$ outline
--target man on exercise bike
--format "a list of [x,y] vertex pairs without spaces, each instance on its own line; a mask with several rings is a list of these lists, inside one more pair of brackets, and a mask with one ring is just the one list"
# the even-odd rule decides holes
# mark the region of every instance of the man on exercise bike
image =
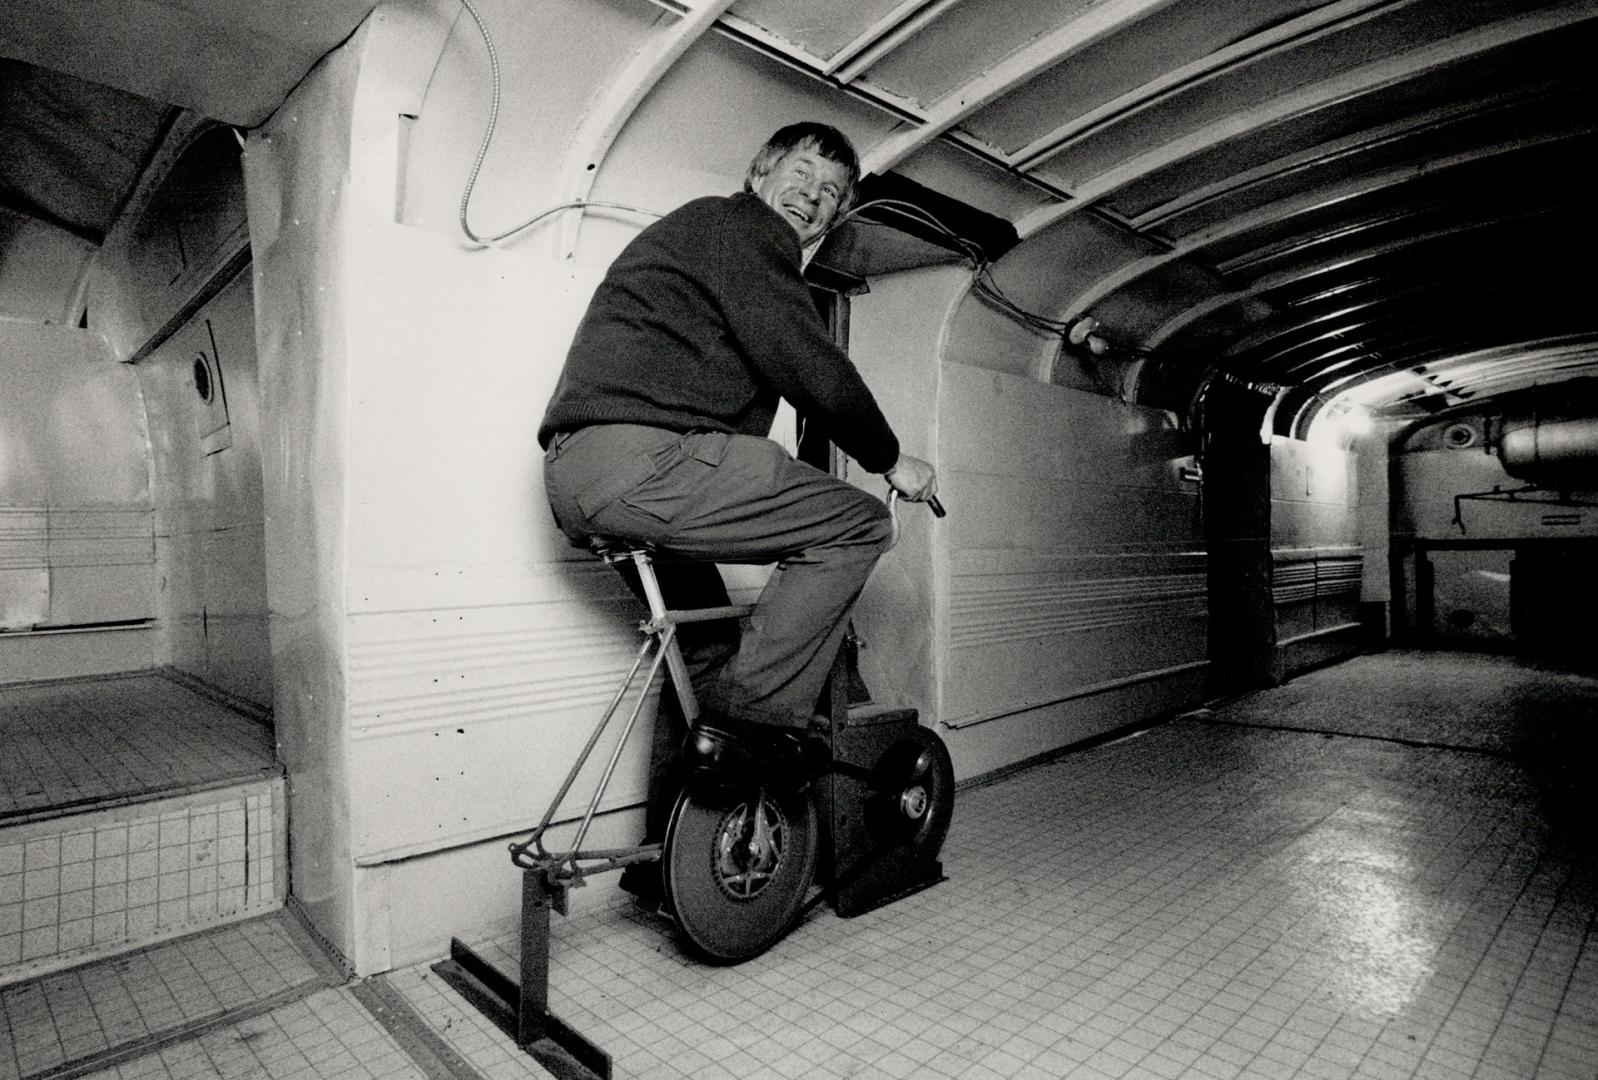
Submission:
[[776,565],[742,633],[726,622],[683,626],[679,638],[703,712],[684,746],[685,763],[695,771],[737,775],[805,772],[815,764],[815,746],[805,736],[853,606],[877,559],[890,543],[890,517],[882,500],[794,458],[768,436],[780,397],[823,426],[841,449],[908,499],[925,501],[937,493],[933,466],[905,453],[853,364],[827,334],[801,273],[809,255],[853,197],[860,164],[846,136],[827,125],[803,122],[782,128],[755,154],[740,194],[694,199],[643,230],[619,255],[593,296],[539,430],[548,496],[558,526],[578,545],[600,536],[650,544],[667,557],[656,568],[669,607],[713,607],[729,603],[714,562]]

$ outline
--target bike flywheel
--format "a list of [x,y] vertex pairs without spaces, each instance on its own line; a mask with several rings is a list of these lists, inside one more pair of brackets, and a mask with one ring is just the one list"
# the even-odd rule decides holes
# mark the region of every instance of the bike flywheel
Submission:
[[873,794],[867,799],[866,816],[870,833],[878,844],[891,847],[900,845],[917,858],[936,858],[948,833],[954,802],[954,774],[952,761],[944,742],[931,730],[919,727],[885,751],[874,769]]
[[708,785],[691,785],[679,796],[667,828],[662,859],[666,899],[689,942],[711,962],[734,963],[752,958],[775,944],[789,929],[813,880],[818,857],[819,841],[816,809],[810,794],[743,785],[720,788]]

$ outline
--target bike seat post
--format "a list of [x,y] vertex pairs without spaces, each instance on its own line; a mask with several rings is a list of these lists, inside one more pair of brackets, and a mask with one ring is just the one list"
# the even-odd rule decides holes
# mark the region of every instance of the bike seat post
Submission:
[[643,548],[629,548],[618,557],[630,558],[637,571],[651,618],[644,628],[646,632],[656,635],[660,641],[674,690],[681,706],[685,720],[691,725],[697,718],[700,712],[689,678],[687,668],[675,635],[677,620],[675,614],[666,607],[649,551]]

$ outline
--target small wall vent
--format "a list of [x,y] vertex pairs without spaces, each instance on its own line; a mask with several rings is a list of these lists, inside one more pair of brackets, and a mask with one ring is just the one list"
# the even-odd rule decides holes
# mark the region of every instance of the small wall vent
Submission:
[[1448,425],[1443,431],[1442,436],[1444,445],[1452,449],[1466,449],[1476,446],[1480,440],[1480,433],[1474,425],[1462,422],[1457,422]]

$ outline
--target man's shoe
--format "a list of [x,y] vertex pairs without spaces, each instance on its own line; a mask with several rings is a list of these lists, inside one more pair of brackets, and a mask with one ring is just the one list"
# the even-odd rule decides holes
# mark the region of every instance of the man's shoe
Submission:
[[750,766],[747,739],[741,735],[741,725],[719,717],[713,720],[703,718],[692,727],[683,743],[682,756],[684,766],[694,776],[732,774],[747,770]]
[[683,758],[692,776],[722,780],[752,780],[805,783],[824,772],[829,757],[824,741],[809,733],[790,728],[737,721],[730,718],[718,717],[710,720],[703,718],[695,724],[684,743]]

